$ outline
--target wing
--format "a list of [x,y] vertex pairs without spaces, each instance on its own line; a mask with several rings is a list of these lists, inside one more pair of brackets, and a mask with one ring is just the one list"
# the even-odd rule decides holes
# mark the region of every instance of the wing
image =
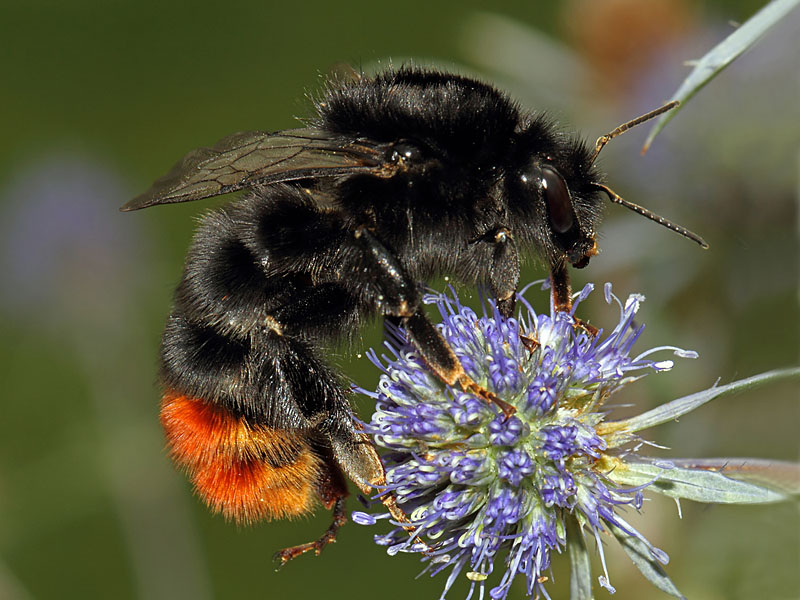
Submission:
[[392,165],[385,161],[385,147],[376,144],[342,141],[321,130],[309,128],[275,132],[239,132],[224,138],[212,147],[201,147],[190,152],[164,176],[153,183],[149,190],[124,205],[121,211],[132,211],[155,205],[184,202],[215,196],[254,186],[308,178],[331,177],[359,172],[373,173],[379,176],[391,176]]

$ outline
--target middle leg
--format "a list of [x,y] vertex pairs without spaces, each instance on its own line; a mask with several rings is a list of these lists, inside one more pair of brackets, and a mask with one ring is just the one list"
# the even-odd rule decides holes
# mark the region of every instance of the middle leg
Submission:
[[514,414],[516,409],[476,382],[466,373],[454,352],[424,312],[421,305],[421,299],[417,285],[408,275],[398,259],[364,226],[356,230],[356,237],[363,245],[367,259],[367,263],[375,274],[376,284],[380,292],[382,310],[385,316],[398,318],[422,358],[440,380],[449,385],[458,385],[464,390],[475,394],[500,408],[507,418]]

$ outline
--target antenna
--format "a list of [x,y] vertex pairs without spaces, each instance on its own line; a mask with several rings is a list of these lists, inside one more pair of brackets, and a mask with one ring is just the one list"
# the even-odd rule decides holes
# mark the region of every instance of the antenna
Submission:
[[619,204],[671,230],[695,242],[705,249],[709,249],[709,245],[701,237],[685,228],[670,221],[638,205],[625,200],[608,187],[598,183],[591,184],[607,194],[612,203]]
[[614,138],[620,135],[628,130],[678,106],[681,102],[674,100],[661,107],[623,124],[619,126],[607,134],[597,139],[594,152],[590,159],[589,164],[593,164],[600,152],[606,144]]

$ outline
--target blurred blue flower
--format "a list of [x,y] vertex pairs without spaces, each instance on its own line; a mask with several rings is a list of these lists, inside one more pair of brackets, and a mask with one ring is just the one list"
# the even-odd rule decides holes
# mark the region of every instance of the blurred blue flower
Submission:
[[[488,593],[494,600],[506,598],[517,575],[524,578],[526,595],[549,598],[546,586],[553,552],[571,552],[573,598],[591,598],[591,579],[584,535],[594,539],[604,569],[598,583],[612,593],[600,535],[613,533],[645,575],[663,591],[681,596],[659,566],[668,562],[667,554],[654,546],[619,515],[624,507],[641,508],[646,487],[677,497],[711,500],[710,494],[724,488],[729,497],[715,502],[762,502],[782,499],[780,494],[706,470],[678,467],[672,463],[651,461],[637,454],[644,443],[634,432],[674,418],[722,393],[723,387],[688,402],[675,401],[627,421],[606,422],[610,409],[605,403],[619,389],[646,374],[672,369],[672,360],[655,360],[652,355],[669,351],[680,357],[696,357],[695,353],[664,345],[636,355],[630,353],[645,326],[633,323],[644,296],[632,294],[623,304],[606,284],[605,300],[619,304],[621,318],[612,331],[592,337],[576,326],[572,313],[539,314],[520,296],[526,315],[504,320],[492,302],[483,316],[462,305],[456,295],[427,296],[426,301],[437,305],[444,321],[438,326],[471,377],[517,409],[508,419],[494,406],[458,388],[446,386],[430,373],[400,329],[392,329],[391,358],[371,353],[371,360],[383,370],[377,393],[363,392],[377,400],[377,409],[365,429],[389,453],[384,456],[388,485],[379,491],[393,493],[417,530],[411,538],[398,523],[389,533],[374,538],[391,553],[420,552],[430,574],[449,571],[442,598],[462,573],[471,583],[469,598],[478,587],[481,597],[500,557],[505,567]],[[354,514],[356,523],[371,524],[390,515]],[[576,298],[575,307],[593,291],[588,284]],[[525,344],[521,336],[537,341]]]
[[33,315],[38,323],[71,327],[78,330],[97,324],[103,329],[121,321],[120,316],[133,300],[147,276],[145,268],[152,243],[147,234],[135,220],[121,218],[118,208],[130,194],[117,172],[98,161],[85,157],[58,153],[39,160],[17,173],[0,191],[0,308],[18,317],[29,318]]

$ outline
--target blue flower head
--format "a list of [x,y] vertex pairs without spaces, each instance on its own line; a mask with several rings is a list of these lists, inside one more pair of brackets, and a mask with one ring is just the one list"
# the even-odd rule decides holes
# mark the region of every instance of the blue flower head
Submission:
[[[576,326],[573,315],[553,310],[540,315],[520,296],[524,314],[518,318],[503,319],[492,302],[483,316],[462,305],[455,294],[428,296],[425,301],[436,304],[442,316],[440,330],[471,378],[517,409],[508,419],[497,407],[461,389],[445,385],[428,370],[401,330],[393,330],[392,357],[371,355],[371,360],[383,370],[376,393],[364,392],[376,400],[377,408],[365,430],[385,450],[387,486],[379,493],[392,493],[416,529],[411,538],[399,523],[374,539],[392,554],[419,552],[430,574],[448,573],[442,598],[460,577],[470,582],[470,598],[476,589],[496,600],[506,598],[515,579],[523,579],[527,595],[549,598],[545,585],[550,575],[551,554],[561,552],[570,544],[575,589],[591,587],[585,536],[595,540],[604,568],[599,583],[612,593],[599,536],[608,532],[618,538],[645,575],[667,592],[680,595],[660,568],[669,560],[619,515],[623,507],[641,508],[643,489],[672,478],[671,484],[693,472],[670,463],[654,463],[637,456],[640,439],[632,432],[676,416],[678,409],[659,415],[639,415],[648,422],[608,421],[607,400],[622,387],[650,372],[669,371],[672,360],[653,360],[653,354],[669,351],[683,358],[697,355],[674,347],[658,347],[635,356],[631,352],[644,327],[632,321],[644,298],[634,293],[623,303],[605,285],[605,301],[618,303],[621,317],[612,331],[592,337]],[[354,513],[354,521],[367,525],[390,516]],[[575,307],[589,295],[593,287],[589,284],[576,298]]]

